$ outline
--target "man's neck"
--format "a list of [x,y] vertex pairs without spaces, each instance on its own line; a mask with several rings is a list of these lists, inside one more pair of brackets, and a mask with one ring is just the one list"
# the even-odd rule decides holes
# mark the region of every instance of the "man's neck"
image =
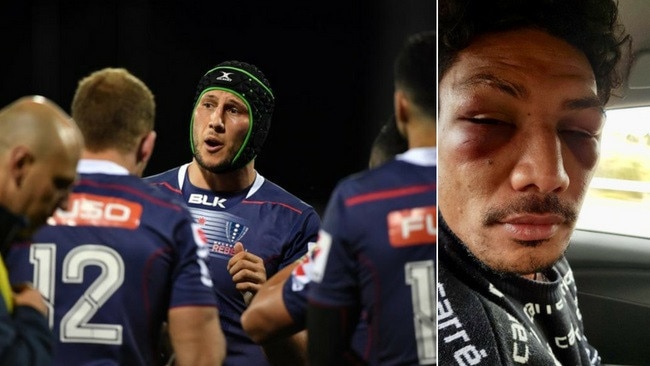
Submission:
[[234,171],[223,173],[213,173],[201,167],[196,161],[192,161],[188,168],[188,176],[191,183],[198,188],[207,189],[220,192],[236,192],[241,191],[251,186],[255,180],[257,174],[255,170],[252,162],[241,168]]
[[137,175],[139,173],[135,159],[135,154],[131,155],[123,154],[120,153],[116,150],[112,149],[108,149],[98,152],[93,152],[85,150],[82,155],[82,159],[86,159],[103,160],[109,161],[119,165],[123,167],[129,171],[129,173]]

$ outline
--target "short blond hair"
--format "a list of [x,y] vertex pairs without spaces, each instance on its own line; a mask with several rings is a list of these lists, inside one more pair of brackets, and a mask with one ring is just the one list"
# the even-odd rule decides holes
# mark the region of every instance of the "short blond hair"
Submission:
[[154,129],[155,111],[155,104],[154,95],[144,82],[123,68],[105,68],[94,72],[80,80],[73,99],[71,108],[72,116],[78,125],[84,136],[87,150],[94,152],[112,148],[122,152],[130,152],[137,149],[140,138]]

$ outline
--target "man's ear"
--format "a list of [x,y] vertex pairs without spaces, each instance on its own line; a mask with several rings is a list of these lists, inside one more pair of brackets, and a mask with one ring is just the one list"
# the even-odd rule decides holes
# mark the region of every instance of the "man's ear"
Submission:
[[394,110],[396,121],[397,127],[400,132],[403,136],[406,136],[406,132],[405,125],[408,121],[410,117],[410,102],[407,97],[404,91],[396,89],[394,93]]
[[10,175],[16,186],[16,187],[20,187],[32,164],[35,160],[34,156],[30,149],[22,144],[17,146],[13,147],[9,153],[9,165]]
[[149,133],[142,137],[138,149],[136,159],[136,163],[141,164],[147,164],[153,152],[155,146],[155,142],[157,135],[155,131],[150,131]]

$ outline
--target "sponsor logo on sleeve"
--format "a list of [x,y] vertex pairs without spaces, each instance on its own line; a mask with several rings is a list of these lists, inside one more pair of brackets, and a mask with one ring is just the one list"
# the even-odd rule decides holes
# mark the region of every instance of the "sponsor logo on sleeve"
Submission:
[[310,277],[313,270],[314,260],[320,253],[319,248],[315,242],[308,242],[308,252],[304,256],[299,259],[299,264],[294,269],[291,274],[292,291],[297,292],[301,291],[305,288],[306,284],[310,282]]
[[112,227],[128,229],[134,229],[140,226],[143,208],[139,203],[115,197],[111,197],[82,193],[72,193],[68,205],[69,211],[57,210],[51,218],[47,222],[51,225],[84,226],[89,226]]
[[429,206],[425,207],[413,208],[389,212],[387,219],[390,245],[394,247],[401,247],[428,244],[432,244],[436,242],[437,237],[436,231],[437,225],[436,206]]
[[332,240],[331,235],[324,230],[320,230],[317,245],[317,253],[314,253],[313,260],[313,264],[310,273],[308,274],[311,281],[319,283],[322,281],[325,271],[328,256],[331,248]]

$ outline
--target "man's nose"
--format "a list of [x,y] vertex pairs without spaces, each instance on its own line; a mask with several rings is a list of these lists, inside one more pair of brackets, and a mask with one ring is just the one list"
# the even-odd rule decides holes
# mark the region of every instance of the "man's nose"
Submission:
[[208,123],[209,128],[213,129],[214,130],[222,130],[226,127],[225,126],[223,122],[222,111],[222,107],[221,109],[220,107],[215,109],[215,110],[210,116],[209,125]]
[[561,140],[555,131],[545,131],[536,134],[527,139],[521,145],[521,151],[514,169],[511,176],[512,185],[515,190],[524,190],[533,189],[541,193],[558,192],[564,191],[569,186],[569,177],[565,168],[564,163]]

